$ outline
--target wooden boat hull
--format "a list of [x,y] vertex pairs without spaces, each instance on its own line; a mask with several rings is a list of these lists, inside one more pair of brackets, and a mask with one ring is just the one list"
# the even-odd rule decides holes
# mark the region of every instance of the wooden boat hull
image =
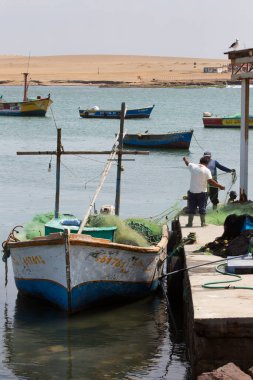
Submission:
[[93,238],[90,236],[78,234],[58,233],[24,242],[9,242],[8,247],[12,260],[15,281],[17,288],[21,293],[32,297],[41,298],[57,306],[68,313],[72,313],[113,300],[120,299],[133,299],[146,296],[157,288],[159,280],[167,253],[168,231],[164,226],[163,238],[156,247],[138,247],[114,243],[104,239]]
[[[205,128],[240,128],[241,126],[241,118],[223,117],[203,117],[203,123]],[[249,120],[249,128],[253,128],[253,117],[250,117]]]
[[52,100],[48,97],[42,99],[42,98],[20,102],[6,102],[4,101],[0,102],[0,116],[45,116],[46,113],[48,108],[52,103]]
[[[79,110],[79,113],[80,117],[85,118],[97,118],[116,119],[120,119],[121,111],[119,110]],[[148,107],[139,109],[131,109],[127,110],[125,117],[126,118],[124,119],[149,118],[152,111],[154,107],[154,104],[152,107]]]
[[152,149],[189,149],[190,144],[192,138],[193,130],[189,130],[191,131],[173,132],[162,134],[127,134],[124,136],[123,143],[125,146],[134,147],[138,147]]

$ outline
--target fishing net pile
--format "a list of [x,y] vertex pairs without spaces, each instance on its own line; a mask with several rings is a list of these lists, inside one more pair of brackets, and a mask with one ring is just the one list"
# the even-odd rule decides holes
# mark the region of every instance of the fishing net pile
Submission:
[[[162,234],[162,225],[152,221],[138,218],[134,219],[134,218],[123,220],[117,216],[113,215],[97,214],[99,215],[90,216],[88,222],[87,226],[92,227],[109,227],[116,226],[117,228],[114,238],[115,242],[119,243],[145,247],[156,244],[161,240]],[[22,241],[26,240],[30,240],[36,237],[43,236],[45,235],[45,224],[54,218],[54,212],[47,212],[49,213],[35,215],[31,221],[24,225],[23,230],[18,235],[18,239]],[[74,216],[60,215],[59,218],[69,219]]]
[[249,214],[242,214],[238,215],[234,213],[227,216],[224,221],[224,231],[222,236],[218,237],[212,242],[207,243],[203,248],[202,246],[200,250],[219,256],[226,258],[227,257],[244,255],[252,252],[253,246],[253,216]]
[[117,228],[115,235],[115,242],[119,243],[132,245],[137,246],[144,246],[142,247],[153,245],[159,242],[162,236],[162,226],[156,223],[149,220],[137,218],[135,219],[133,218],[125,220],[125,221],[114,215],[106,215],[100,214],[95,216],[90,217],[89,222],[89,226],[95,227],[116,226]]
[[18,235],[18,239],[22,241],[26,240],[30,240],[36,237],[43,236],[45,235],[45,224],[55,217],[53,212],[47,212],[49,213],[39,214],[35,215],[32,220],[25,224],[23,229]]
[[242,215],[247,214],[251,216],[253,216],[253,202],[238,203],[234,202],[236,203],[233,203],[221,206],[214,210],[208,210],[206,216],[206,222],[210,224],[219,225],[223,225],[225,221],[226,218],[231,214]]

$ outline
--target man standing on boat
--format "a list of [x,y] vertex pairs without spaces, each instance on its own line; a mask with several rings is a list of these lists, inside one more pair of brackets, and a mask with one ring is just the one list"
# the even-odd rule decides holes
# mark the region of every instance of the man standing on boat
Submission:
[[206,226],[205,219],[207,200],[208,196],[207,189],[207,185],[209,184],[223,190],[226,188],[220,184],[212,178],[211,171],[207,167],[209,160],[207,157],[201,157],[199,164],[190,163],[186,157],[183,157],[184,162],[189,169],[191,174],[190,187],[188,194],[188,202],[189,208],[188,223],[185,227],[192,227],[193,219],[196,212],[197,206],[199,209],[200,218],[202,227]]
[[[207,166],[210,171],[211,171],[212,177],[216,182],[217,180],[217,168],[227,173],[235,173],[235,169],[230,169],[222,165],[217,161],[213,159],[212,158],[211,152],[207,151],[205,152],[204,153],[204,158],[205,156],[208,160],[208,164]],[[213,205],[213,209],[216,209],[219,202],[218,195],[218,190],[219,192],[219,188],[211,186],[208,187],[208,195],[209,193],[210,200]]]

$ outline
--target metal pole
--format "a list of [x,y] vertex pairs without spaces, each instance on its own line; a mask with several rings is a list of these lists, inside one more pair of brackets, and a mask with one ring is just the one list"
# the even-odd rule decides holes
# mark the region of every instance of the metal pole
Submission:
[[242,202],[247,201],[248,197],[248,129],[249,107],[249,79],[242,79],[241,92],[241,119],[240,152],[240,201]]
[[59,206],[60,188],[60,173],[61,155],[61,129],[57,129],[57,150],[56,154],[57,158],[56,169],[56,185],[55,204],[55,218],[58,218],[59,216]]
[[121,106],[121,111],[120,128],[118,150],[118,156],[117,171],[116,188],[115,207],[115,213],[118,217],[119,214],[120,204],[120,191],[121,183],[122,157],[123,139],[124,127],[125,111],[126,113],[125,103],[123,102]]

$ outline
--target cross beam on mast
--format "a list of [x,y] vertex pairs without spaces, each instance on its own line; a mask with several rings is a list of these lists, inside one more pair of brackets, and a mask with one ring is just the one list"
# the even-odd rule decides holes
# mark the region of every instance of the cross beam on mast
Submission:
[[120,194],[121,170],[122,155],[136,155],[138,154],[145,155],[149,154],[149,151],[133,151],[123,150],[124,124],[125,115],[126,111],[125,103],[122,103],[121,112],[120,127],[120,131],[116,138],[116,139],[111,151],[64,151],[61,141],[61,129],[57,128],[57,151],[30,151],[24,152],[18,150],[17,155],[56,155],[56,183],[55,206],[55,213],[54,211],[55,218],[59,218],[60,181],[61,155],[72,155],[89,154],[93,155],[100,154],[110,154],[107,164],[103,172],[102,178],[91,203],[87,212],[84,217],[78,232],[80,234],[87,221],[90,213],[95,202],[96,197],[101,189],[105,179],[107,175],[116,156],[118,157],[117,172],[116,194],[115,203],[115,211],[117,210],[116,215],[119,215]]

